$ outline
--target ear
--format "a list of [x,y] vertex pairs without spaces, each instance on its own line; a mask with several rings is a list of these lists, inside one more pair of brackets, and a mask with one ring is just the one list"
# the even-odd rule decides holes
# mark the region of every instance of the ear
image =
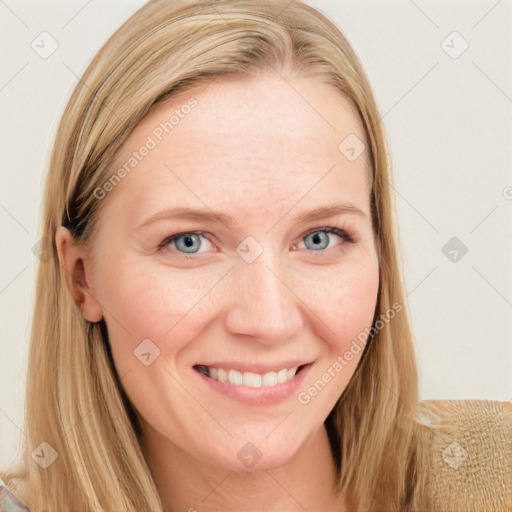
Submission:
[[83,246],[75,243],[70,231],[66,228],[60,226],[56,231],[55,238],[59,261],[64,270],[67,275],[66,281],[71,294],[75,302],[80,309],[83,316],[90,322],[98,322],[103,318],[102,309],[95,297],[95,292],[92,286],[92,268],[89,251]]

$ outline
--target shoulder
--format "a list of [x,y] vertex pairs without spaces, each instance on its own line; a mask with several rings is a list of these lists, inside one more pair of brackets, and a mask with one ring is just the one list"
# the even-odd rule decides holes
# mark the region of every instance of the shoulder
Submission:
[[428,494],[432,504],[431,511],[512,511],[512,402],[488,400],[427,400],[421,403],[428,412],[425,423],[431,425],[432,435],[430,449],[430,465],[428,479]]
[[9,486],[0,478],[0,512],[30,512],[30,510],[21,502],[14,489]]

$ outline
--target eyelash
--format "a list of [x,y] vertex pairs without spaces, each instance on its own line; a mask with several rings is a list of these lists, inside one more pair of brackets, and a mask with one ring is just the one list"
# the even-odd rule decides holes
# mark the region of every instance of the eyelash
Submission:
[[[317,232],[322,232],[331,233],[337,235],[348,243],[354,243],[353,239],[345,230],[331,226],[322,227],[313,229],[304,234],[303,238]],[[171,242],[185,235],[198,235],[205,236],[205,232],[200,230],[196,231],[188,231],[174,234],[164,239],[157,247],[157,251],[161,251],[167,247]],[[190,255],[177,251],[177,257],[189,260],[198,258],[194,255]],[[316,251],[311,250],[310,252],[323,252],[327,249],[324,249]]]

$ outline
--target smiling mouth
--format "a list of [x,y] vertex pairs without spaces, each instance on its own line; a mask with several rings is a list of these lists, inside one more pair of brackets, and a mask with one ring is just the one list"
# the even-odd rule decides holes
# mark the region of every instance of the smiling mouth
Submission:
[[241,372],[237,370],[211,367],[203,365],[195,365],[193,368],[207,377],[220,382],[232,384],[236,386],[243,386],[255,388],[264,387],[270,387],[282,384],[293,379],[306,365],[302,365],[297,367],[284,368],[276,372],[272,371],[263,374],[251,372]]

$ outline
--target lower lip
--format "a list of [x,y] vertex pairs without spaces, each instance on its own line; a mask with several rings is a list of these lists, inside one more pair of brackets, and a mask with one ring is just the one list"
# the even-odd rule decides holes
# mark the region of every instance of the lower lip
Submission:
[[255,388],[241,385],[235,385],[228,382],[221,382],[205,375],[199,371],[193,370],[202,381],[203,381],[215,391],[240,402],[251,405],[265,404],[263,405],[278,403],[283,401],[296,394],[312,364],[311,363],[304,366],[298,374],[292,379],[284,383],[273,386]]

